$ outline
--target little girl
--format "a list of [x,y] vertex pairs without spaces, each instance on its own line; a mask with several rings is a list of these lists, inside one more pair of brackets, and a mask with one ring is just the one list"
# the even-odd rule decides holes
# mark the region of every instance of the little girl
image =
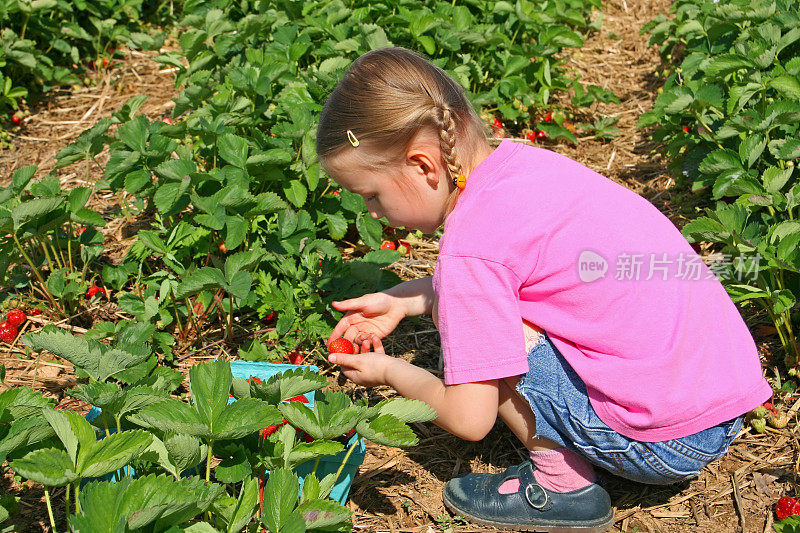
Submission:
[[[519,530],[600,532],[614,524],[609,494],[597,484],[592,464],[639,483],[667,484],[692,478],[707,464],[724,453],[742,426],[742,415],[770,398],[772,390],[762,375],[756,347],[741,316],[721,284],[669,220],[644,198],[560,154],[506,140],[494,150],[487,144],[484,127],[459,86],[445,72],[409,50],[390,48],[369,52],[355,61],[324,105],[317,134],[317,149],[322,166],[343,187],[362,196],[372,217],[386,217],[390,224],[431,233],[445,223],[434,276],[403,283],[385,291],[333,304],[345,313],[328,341],[342,336],[360,345],[359,354],[329,356],[350,380],[364,386],[388,385],[403,396],[427,402],[439,413],[434,423],[455,435],[473,441],[483,440],[499,416],[529,451],[530,460],[498,474],[472,473],[448,481],[443,491],[444,504],[453,512],[479,524]],[[445,380],[384,352],[380,342],[403,318],[432,313],[441,335]]]

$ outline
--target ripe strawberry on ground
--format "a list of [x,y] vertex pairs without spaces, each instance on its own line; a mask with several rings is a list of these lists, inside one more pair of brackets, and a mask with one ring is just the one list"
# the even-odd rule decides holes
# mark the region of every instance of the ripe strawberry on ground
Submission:
[[552,120],[552,114],[549,112],[545,115],[544,120],[546,122],[551,122]]
[[684,133],[689,133],[690,129],[688,126],[683,126],[683,128],[682,129]]
[[782,520],[790,516],[796,515],[800,514],[800,501],[792,497],[784,496],[778,500],[775,511],[778,519]]
[[16,339],[18,332],[17,328],[7,322],[2,322],[4,323],[0,323],[0,339],[5,342],[10,344]]
[[26,315],[23,311],[19,310],[13,310],[9,311],[6,317],[6,322],[17,328],[24,324],[27,319]]
[[535,130],[531,130],[533,131],[528,132],[525,137],[528,141],[532,142],[536,142],[536,134]]
[[496,130],[502,129],[503,128],[503,124],[498,118],[494,118],[493,121],[492,125],[491,127]]
[[21,122],[21,117],[15,114],[11,118],[11,120],[14,125],[19,125]]
[[36,316],[41,315],[42,311],[42,310],[38,308],[34,308],[30,310],[30,315],[32,316]]
[[220,243],[218,246],[219,251],[224,254],[228,252],[228,250],[225,244],[224,243]]
[[163,119],[163,122],[169,125],[175,124],[171,118],[168,117]]
[[396,246],[394,242],[390,241],[384,241],[381,245],[380,249],[386,249],[395,250]]
[[95,295],[99,294],[103,297],[106,297],[106,291],[103,287],[95,285],[95,286],[90,287],[87,291],[86,296],[86,298],[92,299]]
[[290,364],[292,364],[297,365],[302,364],[304,358],[301,352],[297,351],[293,351],[288,354],[287,358],[288,358]]
[[354,354],[354,347],[351,341],[342,337],[331,342],[328,347],[330,353],[335,353]]
[[544,140],[548,138],[547,134],[544,131],[540,130],[536,133],[536,138],[539,140]]

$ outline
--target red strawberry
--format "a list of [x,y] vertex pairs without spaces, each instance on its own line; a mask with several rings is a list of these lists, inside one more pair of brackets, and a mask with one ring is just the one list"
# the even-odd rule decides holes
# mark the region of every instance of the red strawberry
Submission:
[[42,310],[38,308],[34,308],[30,310],[30,315],[32,316],[36,316],[41,315],[42,311]]
[[314,441],[315,439],[302,430],[298,429],[297,432],[300,436],[302,441],[310,443]]
[[89,288],[86,294],[86,298],[92,299],[95,295],[99,294],[104,297],[106,297],[106,292],[104,288],[96,285]]
[[287,401],[298,401],[302,403],[310,403],[305,395],[299,395],[288,399]]
[[541,130],[536,133],[536,138],[539,140],[543,140],[548,138],[547,134],[543,131],[542,132]]
[[27,320],[27,316],[23,311],[19,310],[13,310],[8,313],[6,319],[7,323],[17,328],[23,324]]
[[163,119],[163,122],[169,125],[175,124],[171,118],[168,117]]
[[332,196],[340,196],[341,192],[337,190],[332,192]]
[[76,237],[81,235],[85,232],[87,228],[84,226],[80,226],[80,227],[76,229],[75,233]]
[[15,114],[11,118],[11,120],[14,125],[19,125],[21,122],[21,117]]
[[775,511],[779,521],[791,516],[800,514],[800,502],[792,497],[784,496],[778,500]]
[[396,246],[394,242],[390,241],[385,241],[381,244],[380,249],[385,249],[396,250]]
[[328,347],[330,353],[335,353],[354,354],[354,347],[351,341],[344,338],[339,338],[331,342]]
[[532,130],[526,134],[526,139],[530,141],[531,142],[536,142],[536,132]]
[[108,58],[104,57],[103,60],[103,64],[104,66],[108,66],[109,62]]
[[763,407],[767,409],[768,410],[773,410],[774,408],[774,404],[770,401],[763,403]]
[[355,433],[355,429],[354,428],[350,430],[344,435],[345,438],[349,438],[350,437]]
[[552,114],[549,112],[545,115],[544,120],[546,122],[551,122],[552,120]]
[[0,339],[7,343],[12,343],[16,339],[18,331],[16,327],[12,325],[7,322],[2,322],[4,323],[0,323]]
[[689,133],[690,129],[688,126],[683,126],[683,128],[682,129],[684,133]]
[[261,432],[262,438],[266,438],[272,434],[276,431],[282,426],[287,423],[287,419],[283,419],[281,423],[273,425],[268,426],[262,429]]
[[264,319],[265,322],[271,322],[277,318],[277,314],[274,310],[270,310],[270,313],[265,316]]
[[262,384],[263,382],[260,378],[253,376],[252,375],[250,379],[257,384]]
[[224,254],[228,252],[228,250],[225,244],[224,243],[220,243],[218,246],[219,251]]
[[287,357],[288,357],[289,363],[292,364],[297,365],[302,364],[304,358],[301,352],[297,351],[294,351],[289,353]]
[[492,128],[496,130],[498,130],[503,128],[503,124],[498,118],[494,118],[492,125]]

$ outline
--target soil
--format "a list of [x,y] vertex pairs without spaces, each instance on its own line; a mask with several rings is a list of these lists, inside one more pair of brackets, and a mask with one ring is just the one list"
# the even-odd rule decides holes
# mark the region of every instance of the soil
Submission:
[[[656,74],[662,70],[656,49],[646,48],[647,35],[639,35],[639,29],[658,14],[669,10],[670,0],[634,2],[604,1],[602,30],[588,38],[583,48],[568,53],[567,65],[581,75],[581,80],[613,91],[622,101],[618,104],[596,104],[575,121],[582,122],[604,115],[618,116],[619,136],[607,141],[583,135],[576,148],[565,144],[543,144],[576,160],[645,196],[679,227],[694,216],[703,198],[677,189],[655,147],[634,124],[641,113],[650,109],[661,80]],[[668,487],[637,484],[600,471],[601,480],[611,495],[616,520],[613,531],[684,532],[771,532],[774,504],[781,495],[794,493],[800,459],[796,417],[800,400],[786,395],[775,402],[791,412],[790,427],[757,435],[747,428],[740,433],[727,454],[704,469],[696,480]],[[421,442],[407,451],[368,443],[367,456],[355,479],[348,503],[356,531],[420,532],[492,530],[469,524],[447,512],[440,497],[445,481],[468,472],[498,472],[525,459],[528,454],[501,421],[482,442],[463,441],[430,424],[413,424]],[[175,94],[172,72],[151,61],[151,53],[133,52],[97,76],[96,86],[55,93],[35,108],[17,133],[13,149],[0,153],[0,183],[7,183],[14,169],[32,163],[40,165],[40,177],[53,168],[56,153],[99,119],[106,117],[137,93],[149,95],[141,111],[152,119],[168,116]],[[68,408],[84,413],[89,407],[66,397],[63,391],[76,383],[69,363],[41,357],[31,360],[23,350],[1,348],[0,359],[7,368],[6,384],[32,386],[59,400]],[[441,375],[439,337],[429,317],[406,321],[383,342],[387,352]],[[20,522],[23,531],[50,531],[41,487],[28,482],[25,489],[8,475],[0,480],[0,490],[20,495]],[[781,366],[772,355],[780,353],[780,344],[766,317],[745,306],[741,311],[758,344],[767,379],[779,386]],[[412,253],[393,266],[405,280],[432,274],[438,248],[436,240],[412,240]],[[319,365],[335,387],[376,400],[396,394],[389,388],[364,389],[351,384],[316,351],[305,355]],[[91,185],[103,175],[99,166],[77,164],[58,171],[63,187]],[[95,320],[126,319],[113,304],[99,302],[68,323],[89,327]],[[121,257],[136,230],[117,224],[103,229],[112,259]],[[91,206],[108,214],[118,212],[125,199],[94,194]],[[198,361],[220,355],[218,346],[209,346],[177,364],[183,372]],[[49,321],[46,313],[26,325],[27,331]],[[62,505],[57,505],[56,519],[63,518]],[[107,152],[97,157],[98,164],[105,164]],[[52,496],[58,501],[64,490],[55,490]],[[85,329],[63,325],[79,334]],[[714,251],[704,242],[703,253]]]

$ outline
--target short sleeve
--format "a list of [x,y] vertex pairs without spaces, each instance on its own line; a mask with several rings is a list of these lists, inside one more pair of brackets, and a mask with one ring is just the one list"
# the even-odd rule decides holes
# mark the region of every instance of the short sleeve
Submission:
[[439,328],[441,336],[444,362],[444,382],[449,385],[503,378],[523,374],[528,371],[522,320],[519,308],[519,291],[521,282],[511,269],[500,263],[475,257],[455,256],[439,254],[434,277],[434,290],[438,299]]

